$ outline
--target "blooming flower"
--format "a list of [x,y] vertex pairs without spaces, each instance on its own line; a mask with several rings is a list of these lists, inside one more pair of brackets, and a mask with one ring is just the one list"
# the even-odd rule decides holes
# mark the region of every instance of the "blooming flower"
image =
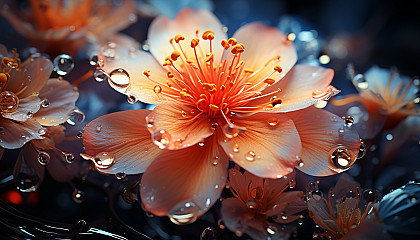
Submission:
[[5,0],[0,1],[2,8],[0,12],[13,26],[18,32],[30,40],[33,46],[39,48],[41,52],[45,52],[53,56],[63,53],[74,55],[88,43],[95,43],[104,44],[112,37],[114,41],[125,41],[129,38],[122,35],[114,36],[116,32],[126,27],[131,23],[136,21],[135,8],[135,3],[131,0],[126,0],[121,2],[119,6],[115,6],[109,1],[93,0],[83,1],[79,0],[75,1],[49,0],[37,1],[29,1],[29,6],[21,11],[14,1]]
[[302,215],[293,215],[306,209],[306,204],[303,199],[304,193],[300,191],[283,192],[287,188],[295,187],[294,172],[280,179],[266,179],[258,177],[247,172],[243,174],[236,169],[229,169],[229,183],[230,189],[235,197],[229,198],[223,200],[221,210],[222,218],[226,226],[232,231],[240,235],[246,233],[255,239],[278,239],[281,237],[286,237],[289,233],[280,230],[279,224],[289,223],[303,217]]
[[405,76],[401,76],[398,72],[380,68],[375,66],[369,69],[364,75],[360,74],[354,75],[354,69],[350,66],[349,70],[353,83],[359,92],[359,94],[354,94],[346,96],[341,99],[333,99],[332,104],[336,106],[346,106],[336,110],[345,115],[349,115],[353,116],[355,125],[359,132],[361,138],[373,138],[379,131],[393,128],[408,117],[415,116],[420,120],[418,116],[419,112],[419,108],[414,105],[420,100],[416,94],[419,89],[414,83],[414,79],[410,79]]
[[[358,227],[372,211],[373,205],[377,200],[376,194],[373,190],[368,190],[364,194],[367,198],[362,198],[358,184],[347,175],[343,174],[338,181],[334,188],[329,189],[327,200],[323,195],[315,183],[310,183],[307,188],[307,202],[310,217],[314,220],[316,224],[322,228],[327,232],[318,234],[326,237],[329,239],[340,239],[346,235],[351,230]],[[368,202],[366,206],[362,207],[361,199]]]
[[159,216],[168,215],[177,223],[189,223],[204,213],[219,197],[226,180],[228,157],[255,176],[267,178],[279,178],[292,172],[294,167],[299,164],[301,170],[311,174],[328,175],[343,171],[353,164],[360,144],[357,133],[351,128],[345,126],[342,119],[323,110],[309,107],[317,102],[329,98],[338,91],[329,85],[334,71],[318,67],[299,65],[292,69],[297,57],[292,43],[278,30],[259,23],[251,23],[240,28],[232,38],[228,39],[219,21],[209,11],[185,9],[173,20],[160,16],[150,25],[148,38],[151,54],[115,44],[106,45],[98,55],[102,65],[102,70],[109,75],[108,81],[114,89],[127,95],[129,100],[133,102],[137,100],[158,105],[154,110],[134,110],[109,114],[94,120],[85,127],[84,144],[88,158],[94,160],[99,171],[106,173],[120,173],[133,174],[145,172],[142,178],[141,197],[147,210]]

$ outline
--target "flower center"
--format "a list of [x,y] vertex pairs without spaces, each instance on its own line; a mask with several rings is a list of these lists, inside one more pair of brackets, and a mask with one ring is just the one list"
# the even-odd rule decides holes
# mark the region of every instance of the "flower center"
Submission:
[[[174,50],[165,60],[163,65],[167,70],[167,78],[166,87],[171,88],[171,93],[165,91],[163,86],[158,82],[154,80],[150,70],[145,70],[144,75],[151,81],[157,84],[153,89],[155,93],[162,97],[170,99],[199,110],[212,119],[223,117],[230,126],[232,126],[228,117],[230,112],[246,113],[253,112],[266,108],[280,107],[281,99],[276,97],[275,94],[280,92],[280,89],[268,93],[262,94],[262,90],[266,87],[275,83],[275,79],[271,78],[274,73],[282,73],[282,68],[278,65],[274,66],[271,73],[266,76],[256,80],[255,76],[267,68],[272,61],[277,61],[281,56],[275,56],[267,61],[258,69],[254,69],[244,68],[244,62],[241,58],[241,54],[245,51],[245,45],[237,42],[234,38],[220,41],[223,48],[220,59],[215,59],[215,55],[213,46],[214,42],[214,32],[210,30],[203,31],[201,38],[204,42],[200,42],[197,29],[196,34],[196,38],[191,39],[190,47],[193,51],[186,51],[179,42],[185,41],[185,37],[179,34],[169,40]],[[262,104],[248,105],[251,100],[262,98],[268,96],[272,96],[270,100]],[[209,52],[204,52],[201,44],[209,44]]]
[[26,89],[27,85],[25,86],[16,93],[9,91],[5,91],[9,83],[10,83],[11,75],[15,69],[19,67],[20,63],[20,59],[17,59],[18,63],[15,63],[15,60],[7,57],[3,57],[1,61],[0,84],[0,113],[12,113],[16,111],[18,106],[19,102],[17,95],[21,93]]

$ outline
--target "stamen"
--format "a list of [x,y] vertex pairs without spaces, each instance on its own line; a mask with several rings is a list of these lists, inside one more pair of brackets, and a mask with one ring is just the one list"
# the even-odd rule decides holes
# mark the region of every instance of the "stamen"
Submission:
[[178,43],[182,40],[185,40],[185,37],[179,34],[177,34],[174,38],[175,42]]
[[207,30],[203,32],[202,37],[204,40],[213,40],[214,38],[214,32],[211,30]]
[[176,50],[172,52],[171,56],[170,56],[173,61],[176,61],[180,56],[182,54],[178,51]]

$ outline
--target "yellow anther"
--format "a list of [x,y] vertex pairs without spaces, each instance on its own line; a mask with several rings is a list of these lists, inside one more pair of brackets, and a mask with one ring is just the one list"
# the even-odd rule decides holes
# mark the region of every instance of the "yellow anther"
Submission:
[[203,32],[202,37],[204,40],[213,40],[214,38],[214,32],[211,30],[207,30]]
[[154,89],[153,89],[156,94],[157,92],[157,94],[162,92],[162,88],[158,85],[154,86]]
[[236,65],[235,69],[239,69],[244,63],[244,61],[242,60]]
[[192,99],[192,96],[186,92],[185,91],[181,91],[180,93],[180,97],[182,98],[191,97]]
[[243,45],[239,44],[237,44],[233,46],[231,50],[232,55],[233,54],[236,54],[244,52],[245,48],[244,49]]
[[145,70],[143,73],[146,77],[150,77],[150,70]]
[[169,41],[170,44],[174,44],[173,43],[174,38],[170,38]]
[[11,67],[14,63],[14,60],[7,57],[4,57],[1,62],[1,68],[3,71],[6,66],[7,66]]
[[202,86],[204,90],[209,91],[214,91],[212,90],[216,89],[216,84],[202,83]]
[[206,101],[206,100],[201,98],[201,99],[198,100],[196,104],[198,105]]
[[167,77],[169,78],[173,78],[174,76],[171,72],[167,72]]
[[175,35],[174,39],[176,43],[178,43],[182,40],[185,40],[185,37],[179,34],[178,34],[176,35]]
[[165,61],[168,61],[172,63],[173,61],[171,58],[171,56],[167,56],[165,59]]
[[215,105],[211,104],[209,104],[209,108],[214,111],[219,111],[219,107]]
[[192,59],[187,59],[186,62],[190,64],[194,62],[194,60]]
[[212,54],[214,53],[207,53],[206,56],[206,60],[204,61],[209,62],[212,60],[213,60],[214,55]]
[[172,60],[175,61],[181,56],[181,53],[177,50],[176,50],[172,52],[170,57],[171,57]]
[[269,84],[267,85],[271,85],[274,84],[275,80],[271,78],[268,78],[264,80],[264,83]]
[[193,38],[191,41],[191,47],[194,48],[199,44],[199,38]]
[[8,75],[7,75],[4,73],[0,73],[0,83],[5,83],[8,79]]
[[229,105],[226,103],[222,103],[221,108],[224,109]]
[[224,49],[228,49],[230,46],[227,40],[223,39],[221,42],[221,44]]
[[169,86],[167,87],[172,87],[172,84],[169,80],[165,83]]
[[249,68],[245,68],[244,70],[245,74],[250,74],[254,73],[254,70]]
[[197,30],[196,28],[195,33],[198,34],[199,32],[198,28]]
[[223,91],[227,88],[226,87],[225,85],[221,85],[220,90]]
[[186,92],[189,91],[185,88],[183,88],[182,91]]
[[272,107],[276,108],[280,107],[280,106],[282,102],[283,101],[279,98],[275,98],[275,99],[271,101],[271,103]]
[[228,41],[228,43],[232,46],[236,45],[237,44],[237,40],[234,38],[229,38]]
[[173,64],[169,61],[165,61],[163,64],[163,66],[170,66]]
[[275,67],[274,65],[274,70],[278,72],[279,73],[283,72],[282,71],[282,67],[278,65],[276,65]]

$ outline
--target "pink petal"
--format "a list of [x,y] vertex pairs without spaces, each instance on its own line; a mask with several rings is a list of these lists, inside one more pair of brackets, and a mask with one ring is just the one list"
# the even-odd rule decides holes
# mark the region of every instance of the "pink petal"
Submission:
[[349,167],[353,164],[359,151],[360,141],[358,134],[354,128],[345,126],[344,120],[337,116],[322,109],[317,109],[313,107],[301,110],[287,113],[287,115],[292,119],[295,124],[300,136],[302,144],[302,152],[300,156],[304,165],[298,169],[310,175],[323,176],[336,174],[347,170],[348,168],[341,168],[334,165],[333,160],[330,159],[330,155],[337,147],[341,147],[347,149],[351,159],[348,166]]
[[[35,94],[32,95],[24,98],[19,98],[19,103],[17,108],[15,112],[9,113],[4,113],[2,112],[1,114],[3,117],[21,122],[25,122],[26,121],[30,118],[33,116],[30,116],[30,115],[35,113],[40,109],[40,101],[39,97]],[[29,114],[29,118],[28,119],[28,112],[32,114]]]
[[281,178],[275,179],[264,179],[264,192],[267,193],[264,196],[266,202],[272,202],[271,206],[272,205],[273,205],[277,202],[277,198],[283,194],[282,192],[286,189],[291,181],[295,181],[295,179],[296,171],[294,171],[289,174],[288,175]]
[[[101,51],[98,55],[98,58],[104,61],[102,69],[104,71],[110,76],[114,70],[123,69],[128,73],[129,79],[129,84],[119,85],[115,84],[111,77],[108,81],[111,87],[112,87],[117,91],[126,95],[135,97],[138,100],[147,103],[156,104],[165,99],[166,98],[155,93],[154,88],[156,86],[160,86],[163,92],[174,95],[178,95],[180,94],[167,87],[167,71],[154,59],[152,55],[143,51],[135,50],[129,47],[120,45],[116,45],[114,49],[107,46],[103,47]],[[151,80],[144,75],[145,70],[150,70]]]
[[41,90],[39,93],[39,98],[43,99],[47,99],[49,103],[48,107],[41,107],[39,111],[33,116],[38,122],[44,126],[54,126],[65,122],[68,118],[70,113],[75,107],[75,102],[77,101],[79,94],[77,88],[73,86],[68,82],[64,80],[56,79],[50,79],[47,83]]
[[[31,80],[29,84],[27,89],[21,93],[18,97],[23,98],[27,97],[35,93],[39,92],[48,80],[51,74],[53,69],[53,65],[51,61],[41,57],[39,57],[32,60],[28,60],[23,63],[23,68],[27,70],[25,75],[30,76]],[[21,88],[23,82],[23,87],[28,80],[24,78],[18,83],[17,90]],[[13,80],[13,76],[12,77]]]
[[344,236],[343,236],[342,240],[355,240],[353,239],[362,240],[391,240],[393,239],[389,233],[387,231],[384,223],[378,219],[379,220],[372,219],[368,219],[361,224],[357,227],[349,230],[349,232]]
[[262,67],[271,59],[280,56],[279,61],[272,61],[260,71],[255,73],[250,81],[255,83],[265,79],[274,71],[274,66],[279,65],[282,69],[281,73],[275,73],[270,77],[277,81],[284,77],[297,61],[297,56],[295,48],[292,42],[287,40],[286,36],[276,28],[267,26],[259,22],[255,22],[246,25],[238,29],[235,33],[233,37],[237,39],[238,43],[241,43],[245,45],[245,51],[241,54],[241,58],[244,62],[244,68],[249,68],[256,71]]
[[[283,192],[276,200],[274,207],[267,212],[267,216],[276,216],[276,222],[283,223],[289,223],[296,220],[300,218],[300,215],[293,215],[307,209],[306,201],[305,203],[304,198],[304,193],[301,191],[291,191],[287,192]],[[283,219],[282,216],[283,215],[287,216],[287,219]]]
[[243,175],[239,170],[232,168],[230,169],[229,170],[229,185],[230,189],[234,191],[243,202],[246,202],[248,198],[248,185]]
[[38,158],[38,153],[35,149],[31,144],[26,144],[20,151],[20,152],[14,167],[13,174],[15,182],[17,188],[24,192],[28,192],[35,191],[39,185],[44,179],[45,167],[39,163]]
[[[281,104],[277,107],[268,109],[267,111],[282,112],[286,112],[293,111],[305,108],[325,99],[328,95],[328,87],[332,79],[334,74],[333,70],[321,67],[305,65],[296,65],[286,76],[272,86],[268,87],[262,91],[262,95],[276,91],[281,88],[281,92],[249,102],[249,105],[254,105],[267,103],[267,105],[270,103],[272,98],[281,98]],[[314,98],[312,93],[316,90],[326,94],[319,94],[324,97]]]
[[42,139],[43,137],[38,133],[42,127],[36,120],[30,119],[23,123],[14,122],[8,119],[6,119],[0,116],[0,146],[7,149],[14,149],[22,147],[26,143],[33,139]]
[[132,110],[113,113],[102,116],[92,121],[86,125],[83,137],[83,142],[85,147],[86,153],[94,158],[98,153],[105,152],[114,156],[114,163],[108,168],[97,168],[101,172],[111,174],[119,173],[136,174],[144,172],[153,160],[158,155],[160,151],[158,147],[151,142],[150,135],[145,126],[146,125],[145,118],[151,111],[143,109],[139,110]]
[[211,129],[211,124],[208,117],[199,110],[180,104],[169,103],[167,104],[162,104],[155,107],[151,114],[147,116],[148,128],[154,140],[155,135],[161,136],[162,129],[170,138],[168,143],[165,143],[165,147],[162,144],[161,148],[174,149],[189,147],[203,140],[213,134],[214,130]]
[[194,58],[194,52],[190,45],[192,39],[197,37],[195,31],[199,30],[200,46],[204,54],[210,52],[209,45],[209,41],[201,38],[202,33],[207,30],[213,30],[215,39],[212,42],[215,64],[217,66],[222,53],[223,48],[220,43],[222,39],[226,39],[227,37],[226,33],[222,31],[222,26],[218,19],[211,13],[206,10],[196,10],[185,8],[179,12],[175,19],[169,19],[164,16],[157,17],[150,25],[148,35],[148,39],[150,47],[150,51],[157,60],[161,63],[163,63],[165,58],[171,54],[174,49],[168,41],[177,34],[182,34],[186,39],[180,42],[182,47],[188,58]]
[[214,136],[206,139],[203,147],[197,144],[191,147],[172,151],[165,150],[156,158],[143,175],[141,185],[141,195],[142,201],[147,210],[158,216],[169,215],[176,222],[180,224],[193,222],[199,216],[203,214],[217,201],[226,182],[228,160],[223,151],[214,138]]
[[260,113],[245,117],[234,117],[232,120],[237,128],[246,128],[246,131],[239,133],[239,135],[228,141],[223,141],[221,144],[226,152],[233,161],[254,175],[265,178],[278,178],[288,174],[293,171],[293,167],[297,164],[297,157],[301,151],[301,145],[298,133],[293,123],[293,121],[283,114],[267,113]]

